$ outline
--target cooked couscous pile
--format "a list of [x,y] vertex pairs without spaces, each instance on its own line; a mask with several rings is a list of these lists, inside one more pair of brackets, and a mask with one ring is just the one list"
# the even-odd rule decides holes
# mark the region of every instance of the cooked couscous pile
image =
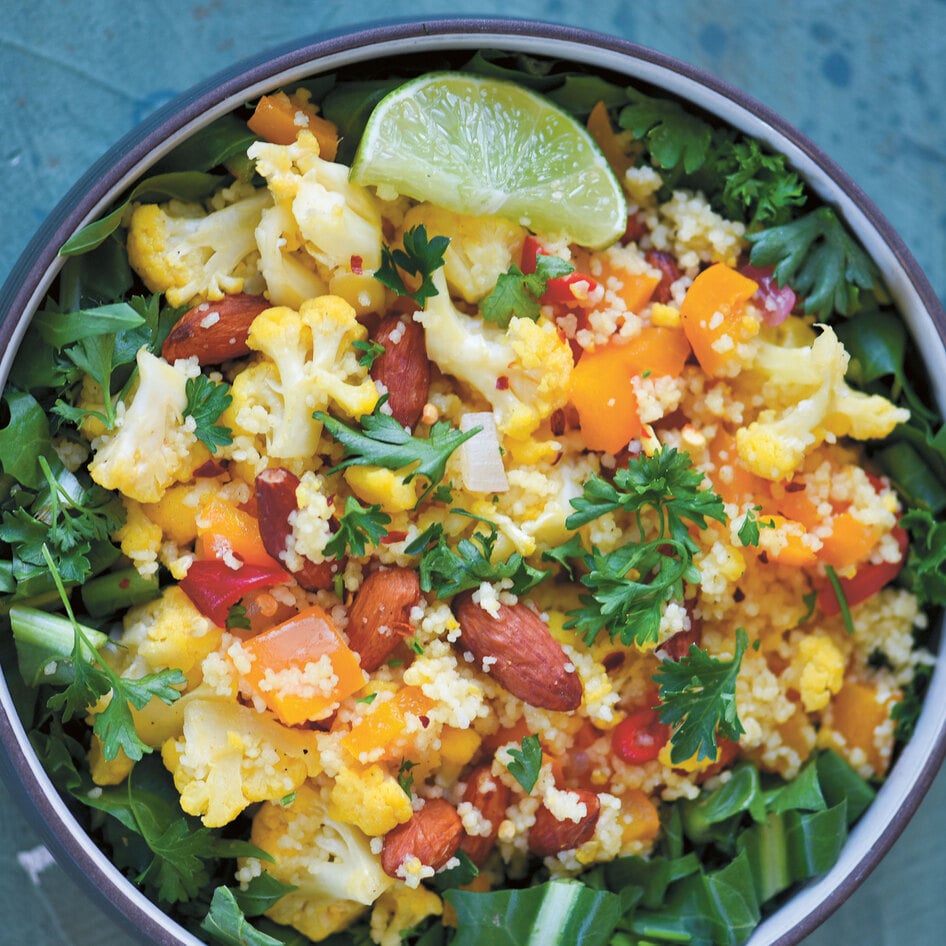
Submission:
[[[316,941],[367,916],[372,940],[385,946],[445,905],[428,880],[467,859],[478,867],[477,890],[517,882],[539,863],[554,877],[654,849],[663,805],[724,783],[738,761],[792,780],[818,749],[835,749],[864,779],[882,778],[895,750],[891,710],[930,655],[913,644],[926,619],[912,593],[889,584],[905,557],[898,495],[865,464],[860,442],[886,436],[908,414],[882,397],[855,392],[845,381],[848,355],[833,329],[802,313],[766,273],[747,266],[746,226],[723,218],[698,190],[668,190],[660,171],[645,164],[621,169],[629,210],[627,234],[610,248],[590,250],[501,218],[469,216],[353,184],[334,156],[331,130],[302,96],[293,102],[297,135],[251,145],[259,179],[225,187],[204,204],[134,203],[126,212],[128,260],[147,288],[186,310],[159,355],[139,352],[137,385],[118,406],[112,431],[90,414],[83,421],[92,479],[121,495],[127,519],[115,538],[143,576],[170,575],[159,598],[130,609],[110,661],[126,679],[177,667],[186,678],[180,699],[135,711],[136,729],[172,774],[183,810],[213,829],[251,818],[251,841],[271,857],[242,857],[235,880],[245,886],[264,872],[293,887],[267,913]],[[673,695],[661,668],[697,666],[697,651],[733,678],[712,739],[680,755],[681,718],[661,712]],[[215,421],[232,434],[209,448],[186,404],[196,379],[229,385],[230,400]],[[99,786],[122,784],[135,764],[122,752],[109,759],[93,738],[90,771]],[[404,264],[445,237],[427,270]],[[81,395],[85,406],[100,404],[102,392],[90,378]],[[375,277],[393,258],[401,290]],[[532,307],[503,306],[501,286]],[[529,295],[522,281],[532,274],[546,281]]]

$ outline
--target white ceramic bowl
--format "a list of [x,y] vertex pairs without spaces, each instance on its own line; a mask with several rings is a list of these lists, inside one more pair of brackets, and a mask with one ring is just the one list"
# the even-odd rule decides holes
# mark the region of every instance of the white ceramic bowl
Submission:
[[[865,194],[826,155],[776,114],[737,90],[699,70],[654,51],[610,37],[561,26],[524,21],[483,19],[445,19],[388,24],[356,32],[308,38],[289,48],[270,51],[215,76],[158,111],[99,160],[61,202],[27,248],[0,294],[0,387],[32,315],[52,284],[62,264],[56,253],[66,239],[105,210],[127,186],[194,131],[258,95],[306,77],[404,56],[440,62],[444,56],[467,57],[480,47],[554,57],[650,84],[693,103],[786,156],[815,192],[837,210],[878,265],[926,363],[940,410],[946,412],[946,315],[922,272],[899,237]],[[934,673],[919,723],[872,805],[855,827],[833,870],[798,891],[756,929],[750,946],[787,946],[798,942],[839,906],[873,868],[899,835],[930,785],[946,751],[946,673],[940,665]],[[169,946],[199,946],[200,942],[147,899],[107,860],[60,798],[33,752],[5,682],[0,681],[0,736],[6,779],[56,856],[86,888],[144,942]]]

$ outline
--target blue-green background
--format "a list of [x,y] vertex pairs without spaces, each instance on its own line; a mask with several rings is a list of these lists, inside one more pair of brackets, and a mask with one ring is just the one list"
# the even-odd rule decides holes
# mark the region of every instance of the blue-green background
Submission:
[[[231,63],[294,38],[395,17],[482,15],[527,17],[580,26],[632,40],[692,63],[732,83],[782,114],[840,163],[898,229],[943,301],[946,297],[946,8],[944,0],[623,0],[521,0],[515,5],[495,0],[360,0],[359,4],[276,0],[242,3],[231,0],[13,0],[5,6],[0,32],[0,282],[4,279],[30,237],[63,194],[99,155],[155,108]],[[804,945],[931,946],[946,942],[946,779],[942,774],[902,838],[864,886]],[[22,946],[132,946],[130,937],[97,911],[59,868],[44,861],[37,837],[26,827],[7,790],[0,786],[0,942]]]

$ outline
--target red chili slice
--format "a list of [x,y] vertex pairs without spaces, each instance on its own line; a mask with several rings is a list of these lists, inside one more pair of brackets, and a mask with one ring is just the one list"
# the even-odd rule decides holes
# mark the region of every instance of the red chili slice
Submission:
[[670,727],[660,722],[658,711],[646,707],[633,712],[618,724],[612,732],[611,748],[615,755],[629,764],[641,764],[657,758],[661,750],[670,737]]

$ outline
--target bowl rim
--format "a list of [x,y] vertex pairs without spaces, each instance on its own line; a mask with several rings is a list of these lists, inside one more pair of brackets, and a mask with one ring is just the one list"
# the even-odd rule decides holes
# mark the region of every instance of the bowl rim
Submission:
[[[897,278],[890,287],[896,299],[907,295],[929,317],[911,323],[919,344],[946,347],[946,312],[909,249],[866,193],[819,147],[767,106],[704,70],[637,43],[585,29],[534,19],[446,16],[385,20],[309,35],[260,52],[220,70],[161,107],[110,147],[61,199],[15,263],[0,292],[0,387],[29,319],[61,267],[58,249],[180,138],[255,92],[284,83],[287,76],[317,73],[383,56],[430,50],[473,50],[483,46],[561,56],[595,67],[597,62],[578,53],[604,55],[609,69],[618,61],[635,68],[634,78],[660,77],[665,88],[691,99],[694,89],[703,89],[714,102],[711,112],[743,129],[748,120],[754,134],[788,154],[825,200],[842,204],[842,214],[863,238],[864,227],[869,235],[867,250],[875,259],[886,254]],[[847,865],[838,864],[822,878],[809,883],[755,929],[748,946],[792,946],[829,916],[866,878],[901,833],[928,790],[946,754],[946,708],[934,714],[930,696],[946,707],[946,677],[937,663],[920,724],[871,808],[854,830],[844,848],[862,852]],[[4,716],[0,730],[0,768],[11,790],[49,847],[93,897],[128,930],[161,946],[198,946],[202,944],[147,898],[111,864],[67,808],[40,765],[17,714],[5,679],[0,673],[0,703]],[[946,371],[933,378],[934,392],[946,411]],[[805,904],[801,917],[791,917],[791,905]]]

